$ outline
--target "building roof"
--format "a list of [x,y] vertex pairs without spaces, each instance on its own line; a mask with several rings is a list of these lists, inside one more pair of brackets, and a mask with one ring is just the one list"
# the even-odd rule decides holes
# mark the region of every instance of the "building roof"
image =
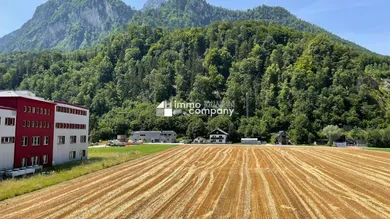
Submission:
[[279,137],[280,135],[285,134],[287,135],[288,134],[284,131],[279,131],[276,135],[275,137]]
[[209,134],[212,134],[217,131],[218,131],[226,135],[230,135],[228,133],[219,128],[216,129]]
[[241,138],[241,141],[258,141],[258,138]]
[[45,100],[44,98],[38,97],[32,92],[30,91],[23,90],[19,91],[15,91],[11,90],[12,91],[0,91],[0,97],[15,97],[31,99],[48,103],[55,104],[62,104],[80,108],[84,109],[89,110],[89,109],[85,107],[72,104],[62,101],[55,101]]
[[174,131],[136,131],[132,133],[175,133],[176,135],[176,132]]
[[46,100],[43,98],[38,97],[33,93],[29,91],[0,91],[0,97],[14,97],[25,98],[40,101],[48,103],[55,104],[53,101]]
[[0,106],[0,109],[5,110],[16,111],[16,109],[14,108],[2,106]]
[[63,101],[54,101],[54,103],[59,104],[68,105],[74,107],[81,108],[86,110],[90,110],[86,107],[80,106],[73,104],[68,103]]

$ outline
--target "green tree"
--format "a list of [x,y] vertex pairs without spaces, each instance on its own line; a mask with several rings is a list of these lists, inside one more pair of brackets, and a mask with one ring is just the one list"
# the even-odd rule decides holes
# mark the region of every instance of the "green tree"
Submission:
[[207,130],[205,124],[205,123],[200,117],[194,116],[192,116],[188,124],[187,132],[187,136],[191,139],[194,139],[200,136],[201,137],[205,137],[207,134]]
[[328,141],[328,145],[333,145],[333,142],[337,140],[343,135],[344,131],[340,128],[338,126],[332,125],[327,125],[322,131],[322,132],[326,137],[327,135]]

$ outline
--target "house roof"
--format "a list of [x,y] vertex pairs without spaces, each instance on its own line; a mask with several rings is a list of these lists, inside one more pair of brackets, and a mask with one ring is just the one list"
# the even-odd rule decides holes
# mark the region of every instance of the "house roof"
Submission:
[[279,137],[280,135],[286,133],[284,134],[288,134],[284,131],[279,131],[276,135],[276,137]]
[[44,102],[50,103],[52,104],[56,104],[52,101],[46,100],[43,98],[38,97],[33,93],[29,91],[0,91],[0,97],[15,97],[31,99]]
[[226,135],[230,135],[228,133],[219,128],[216,129],[209,134],[211,134],[216,133],[214,132],[218,131]]

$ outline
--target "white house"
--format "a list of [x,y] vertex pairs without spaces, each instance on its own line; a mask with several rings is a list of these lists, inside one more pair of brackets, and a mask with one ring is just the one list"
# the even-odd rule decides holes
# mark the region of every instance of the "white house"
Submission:
[[15,143],[16,119],[17,111],[14,109],[0,106],[0,171],[4,169],[12,169],[14,165]]
[[217,128],[217,129],[210,133],[210,143],[215,144],[225,144],[227,143],[227,139],[228,133],[224,131],[221,129]]
[[54,122],[55,120],[54,134],[53,161],[53,165],[65,163],[70,161],[86,159],[88,158],[88,152],[89,114],[89,110],[83,107],[77,106],[63,102],[58,102],[57,100],[56,105],[55,115]]

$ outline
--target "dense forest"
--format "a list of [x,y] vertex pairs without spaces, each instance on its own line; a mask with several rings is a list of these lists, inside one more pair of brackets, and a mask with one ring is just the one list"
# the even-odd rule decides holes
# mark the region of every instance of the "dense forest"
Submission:
[[[370,139],[379,146],[389,138],[390,94],[384,83],[390,76],[390,58],[365,53],[335,41],[325,34],[311,34],[268,23],[252,21],[238,21],[236,22],[218,22],[206,27],[169,30],[147,26],[130,26],[122,33],[113,34],[101,44],[87,49],[64,53],[52,51],[42,52],[15,53],[0,56],[0,89],[29,89],[48,99],[68,101],[72,103],[89,107],[91,111],[91,137],[93,141],[111,138],[117,134],[128,134],[135,130],[175,130],[180,136],[190,138],[207,135],[210,130],[219,127],[230,133],[230,140],[235,141],[241,137],[257,137],[270,142],[272,134],[281,130],[288,131],[293,142],[301,144],[310,143],[324,137],[321,130],[328,125],[337,125],[341,127],[352,127],[350,137]],[[168,99],[191,101],[213,100],[225,102],[230,101],[235,103],[235,112],[233,116],[178,116],[170,118],[157,117],[155,113],[157,104]],[[249,97],[249,118],[246,117],[246,93]]]
[[115,31],[121,32],[127,25],[146,25],[154,27],[160,26],[172,29],[207,26],[213,22],[222,21],[255,20],[282,25],[298,30],[317,34],[324,33],[337,41],[368,53],[366,49],[332,34],[317,26],[301,20],[282,7],[272,7],[264,5],[244,11],[228,9],[211,5],[204,0],[150,0],[145,5],[144,10],[135,10],[120,0],[49,0],[36,9],[34,16],[19,29],[5,36],[0,39],[0,53],[52,49],[64,51],[69,51],[81,48],[87,48],[99,42]]

